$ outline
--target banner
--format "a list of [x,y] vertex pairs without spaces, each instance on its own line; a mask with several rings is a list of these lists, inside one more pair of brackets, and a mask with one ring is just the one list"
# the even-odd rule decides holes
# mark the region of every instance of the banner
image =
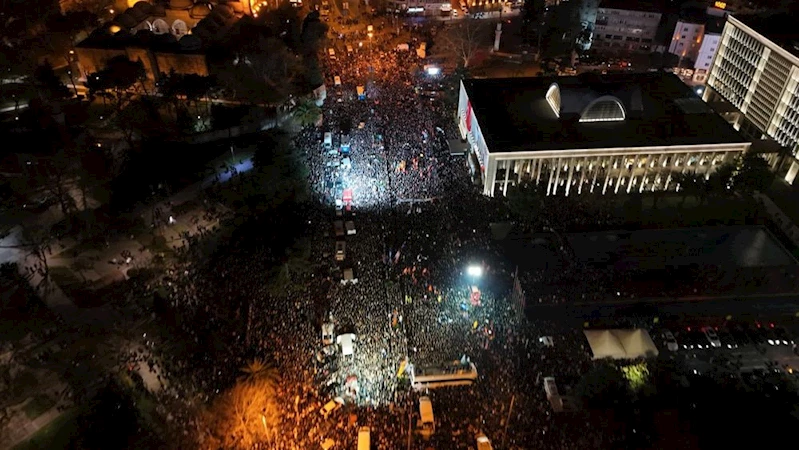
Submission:
[[472,128],[471,124],[472,118],[472,107],[470,101],[467,102],[466,119],[465,119],[467,131],[471,132],[471,128]]

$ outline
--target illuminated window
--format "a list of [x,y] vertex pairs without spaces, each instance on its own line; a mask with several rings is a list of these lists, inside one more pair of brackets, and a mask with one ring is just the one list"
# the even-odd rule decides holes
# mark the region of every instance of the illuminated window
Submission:
[[617,98],[610,96],[604,96],[594,100],[586,107],[581,115],[580,122],[615,121],[620,121],[624,120],[626,116],[624,108],[621,103]]
[[548,103],[557,117],[559,117],[560,113],[561,103],[561,95],[559,87],[556,83],[552,83],[549,88],[545,96]]

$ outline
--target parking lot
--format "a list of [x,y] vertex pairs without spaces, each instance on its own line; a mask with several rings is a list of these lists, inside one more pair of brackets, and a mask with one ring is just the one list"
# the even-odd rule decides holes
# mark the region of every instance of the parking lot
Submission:
[[[728,370],[733,373],[759,372],[773,370],[781,371],[787,374],[796,375],[799,368],[799,360],[793,334],[784,327],[772,322],[728,322],[712,325],[692,324],[679,327],[673,324],[653,330],[653,337],[661,350],[660,356],[670,358],[683,358],[689,368],[701,373],[713,370]],[[670,332],[674,340],[668,337]]]

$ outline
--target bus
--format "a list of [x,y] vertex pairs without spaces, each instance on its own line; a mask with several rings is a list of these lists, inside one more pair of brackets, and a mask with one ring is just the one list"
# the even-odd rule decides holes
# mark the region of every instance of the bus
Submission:
[[464,385],[472,385],[477,379],[478,374],[474,364],[470,362],[466,364],[458,362],[440,367],[416,367],[412,365],[409,368],[410,381],[414,389],[419,390],[441,387]]

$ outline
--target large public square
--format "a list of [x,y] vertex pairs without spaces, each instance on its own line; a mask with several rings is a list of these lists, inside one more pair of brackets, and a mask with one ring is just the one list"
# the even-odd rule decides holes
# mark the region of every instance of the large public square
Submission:
[[[318,120],[300,124],[287,114],[282,127],[222,140],[222,153],[190,187],[173,192],[159,184],[148,186],[157,202],[136,204],[133,214],[146,230],[105,237],[99,246],[88,248],[62,238],[35,255],[18,250],[26,236],[19,230],[2,237],[2,261],[18,258],[29,283],[41,281],[51,312],[24,337],[25,350],[2,349],[9,380],[28,373],[47,391],[3,412],[6,443],[34,435],[17,450],[55,448],[56,434],[71,448],[104,448],[76,432],[95,428],[104,439],[122,429],[139,448],[313,450],[362,449],[358,431],[368,426],[374,450],[486,450],[476,439],[485,435],[495,449],[683,449],[782,444],[797,415],[799,355],[793,337],[799,329],[797,250],[746,195],[723,194],[709,200],[685,193],[600,195],[523,197],[513,185],[507,198],[483,196],[479,170],[459,129],[454,96],[461,76],[424,57],[421,43],[448,29],[454,21],[392,20],[361,14],[371,25],[343,20],[350,4],[332,1],[338,18],[317,54],[326,89]],[[596,359],[587,335],[606,329],[640,330],[657,347],[628,358]],[[461,385],[425,386],[414,377],[429,369],[473,376]],[[117,396],[106,400],[109,385],[119,398],[132,399],[134,414],[115,413]],[[25,420],[7,419],[38,402],[46,413]],[[434,427],[420,405],[430,399],[434,413]],[[537,213],[522,214],[520,204]]]

